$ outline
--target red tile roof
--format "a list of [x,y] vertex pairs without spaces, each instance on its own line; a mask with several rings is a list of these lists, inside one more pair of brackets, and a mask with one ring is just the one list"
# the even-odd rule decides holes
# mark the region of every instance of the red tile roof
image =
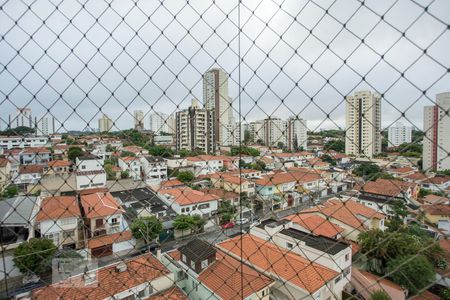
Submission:
[[122,208],[112,195],[108,192],[98,192],[96,193],[88,194],[80,196],[81,204],[85,213],[87,218],[91,218],[102,217],[108,216],[116,214],[121,214],[125,211]]
[[173,180],[168,180],[164,182],[161,183],[161,188],[168,188],[180,186],[184,186],[185,184],[179,180],[177,179],[171,179]]
[[73,164],[72,163],[71,161],[63,160],[52,160],[54,161],[50,161],[46,164],[50,167],[69,167]]
[[402,192],[406,192],[409,188],[413,188],[418,187],[416,183],[407,182],[399,180],[387,179],[381,179],[381,178],[374,181],[370,181],[366,183],[366,184],[362,186],[361,191],[368,193],[386,196],[393,197],[401,196]]
[[48,148],[42,147],[28,147],[30,148],[25,148],[22,153],[25,154],[30,154],[47,153],[51,153],[51,152]]
[[222,251],[218,251],[216,254],[216,261],[200,274],[198,280],[208,287],[212,291],[217,295],[223,299],[244,299],[271,285],[274,281],[268,277],[244,264],[238,260],[226,254]]
[[365,228],[364,222],[364,218],[371,219],[369,218],[384,219],[384,215],[378,212],[371,208],[365,206],[352,200],[342,201],[336,198],[332,198],[325,202],[320,205],[315,206],[311,208],[303,210],[299,213],[312,213],[314,212],[322,215],[328,218],[333,218],[340,221],[347,225],[360,230]]
[[125,271],[120,272],[116,271],[117,263],[98,269],[96,274],[97,284],[85,285],[83,275],[78,275],[70,278],[70,283],[68,280],[57,283],[34,290],[32,294],[32,299],[36,300],[81,299],[104,299],[109,298],[114,295],[140,285],[168,275],[171,272],[151,254],[147,254],[124,261],[127,267]]
[[160,194],[165,195],[169,195],[173,197],[173,199],[170,199],[182,206],[185,205],[189,205],[197,203],[207,202],[221,199],[217,196],[212,194],[206,194],[200,191],[194,190],[188,187],[181,187],[179,188],[167,189],[159,191]]
[[320,175],[314,172],[289,172],[287,173],[278,173],[271,175],[264,176],[260,179],[255,180],[255,184],[263,186],[271,186],[276,185],[293,182],[301,183],[308,182],[316,181],[321,179]]
[[189,299],[185,293],[179,288],[175,286],[171,288],[170,288],[155,295],[149,297],[148,300],[189,300]]
[[201,191],[207,194],[213,194],[224,200],[226,200],[235,199],[240,197],[238,193],[233,192],[224,190],[222,189],[211,188],[209,189],[202,189]]
[[49,197],[42,200],[39,211],[37,215],[37,221],[52,220],[56,220],[64,218],[73,217],[77,217],[81,218],[81,214],[78,203],[75,196],[55,196],[53,197]]
[[426,213],[432,215],[440,215],[450,217],[450,205],[442,204],[435,204],[431,205],[423,205],[422,207],[425,212]]
[[227,253],[235,255],[260,270],[263,270],[265,274],[270,274],[289,282],[305,290],[310,293],[317,291],[327,283],[335,278],[339,273],[317,263],[308,260],[300,256],[257,237],[249,234],[244,234],[222,242],[217,246],[227,251]]
[[44,166],[42,165],[21,165],[19,169],[19,174],[28,174],[43,173],[43,170]]
[[353,287],[366,299],[370,299],[372,293],[379,290],[383,290],[389,295],[391,299],[401,300],[406,298],[406,291],[396,284],[389,280],[365,271],[352,268],[352,275],[351,282]]
[[96,237],[89,239],[88,244],[88,248],[91,249],[96,248],[115,243],[123,242],[124,241],[128,241],[132,239],[132,235],[131,231],[124,231],[116,233],[113,234]]
[[445,183],[450,181],[450,175],[445,175],[447,176],[436,176],[432,178],[428,178],[427,180],[423,181],[423,183],[428,183],[437,185],[441,185]]
[[317,215],[311,214],[296,214],[285,217],[285,219],[293,222],[309,230],[316,235],[320,235],[332,238],[344,231],[344,229],[337,225],[336,225],[322,217]]

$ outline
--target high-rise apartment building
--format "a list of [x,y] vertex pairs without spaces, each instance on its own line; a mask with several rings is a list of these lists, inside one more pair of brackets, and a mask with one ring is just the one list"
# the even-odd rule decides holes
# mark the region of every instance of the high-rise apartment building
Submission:
[[113,122],[107,115],[103,114],[101,118],[98,121],[99,132],[107,132],[111,131],[111,130],[113,126]]
[[137,130],[143,130],[144,128],[144,112],[141,110],[136,110],[133,112],[134,124],[134,128]]
[[36,134],[39,136],[47,136],[54,133],[55,129],[55,121],[53,117],[47,114],[42,117],[36,120]]
[[220,144],[224,144],[227,138],[227,134],[225,132],[229,124],[234,124],[232,101],[228,94],[228,79],[229,75],[222,69],[215,68],[207,71],[203,76],[203,96],[206,110],[214,110],[215,116],[215,129],[214,127],[216,143]]
[[149,115],[150,126],[150,130],[154,132],[155,134],[159,134],[162,132],[166,133],[170,133],[169,130],[169,124],[170,122],[169,117],[166,113],[156,112]]
[[308,129],[307,128],[307,124],[306,120],[296,117],[290,117],[287,121],[287,128],[286,132],[287,138],[287,146],[288,150],[293,151],[300,149],[307,150],[307,139],[308,137],[307,133]]
[[425,135],[423,139],[423,168],[425,171],[450,169],[450,117],[448,113],[450,109],[450,92],[441,93],[436,95],[436,105],[424,107],[424,131]]
[[269,147],[277,147],[282,144],[284,148],[287,144],[286,133],[287,127],[287,123],[286,121],[276,117],[269,117],[264,120],[264,144]]
[[16,114],[14,116],[10,116],[9,125],[10,128],[25,127],[34,128],[34,124],[32,116],[32,110],[29,108],[25,107],[23,108],[19,108],[16,110]]
[[252,143],[257,143],[262,141],[263,144],[264,142],[264,120],[259,120],[251,122],[248,125],[248,129],[250,134],[250,138]]
[[389,127],[388,132],[388,143],[389,147],[396,147],[404,143],[411,143],[412,137],[412,127],[403,125],[401,122],[397,122],[394,126]]
[[176,147],[177,151],[183,149],[191,151],[198,149],[207,153],[214,153],[216,148],[214,125],[214,110],[203,108],[201,108],[197,100],[193,98],[192,104],[189,108],[176,113]]
[[378,94],[367,91],[358,91],[352,96],[346,96],[346,126],[345,149],[346,154],[371,158],[376,154],[381,153],[381,144],[382,140],[381,131],[381,98]]

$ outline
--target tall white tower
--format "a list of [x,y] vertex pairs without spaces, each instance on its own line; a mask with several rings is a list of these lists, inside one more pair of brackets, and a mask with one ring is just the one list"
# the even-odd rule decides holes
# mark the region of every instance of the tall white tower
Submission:
[[381,153],[381,144],[382,140],[381,131],[381,98],[378,94],[367,91],[358,91],[352,96],[346,96],[346,131],[345,148],[346,154],[371,158],[376,154]]

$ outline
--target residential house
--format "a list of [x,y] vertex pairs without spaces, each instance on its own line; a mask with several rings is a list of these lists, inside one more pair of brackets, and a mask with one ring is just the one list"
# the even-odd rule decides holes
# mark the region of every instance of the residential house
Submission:
[[90,299],[94,300],[107,299],[129,300],[138,299],[158,299],[163,292],[172,291],[167,295],[178,295],[181,300],[188,299],[186,295],[181,291],[173,291],[174,275],[160,262],[151,254],[146,254],[135,257],[120,260],[106,266],[73,276],[58,282],[33,290],[31,298],[37,300],[53,300],[61,299],[62,296],[67,299]]
[[128,173],[130,177],[131,178],[136,181],[141,180],[142,176],[142,165],[140,159],[137,157],[128,156],[126,157],[120,157],[118,160],[118,165],[121,169],[123,171]]
[[417,172],[417,169],[411,167],[405,166],[407,167],[392,168],[387,170],[387,173],[395,177],[405,178],[414,174]]
[[234,206],[238,206],[240,203],[240,195],[237,193],[231,191],[227,191],[223,189],[213,188],[205,189],[200,190],[206,194],[212,194],[218,196],[221,200],[222,201],[226,201],[230,203],[230,204]]
[[280,168],[283,166],[279,163],[275,163],[277,162],[272,158],[267,156],[262,156],[259,160],[265,164],[265,169],[268,170],[274,170],[278,168]]
[[402,201],[406,204],[412,206],[418,205],[417,199],[420,188],[418,184],[401,180],[385,179],[380,178],[375,181],[370,181],[364,184],[359,190],[360,194],[358,198],[360,202],[365,205],[389,216],[393,215],[392,205],[397,201]]
[[428,176],[420,172],[416,172],[414,173],[403,177],[404,180],[408,182],[412,182],[420,184],[424,181],[428,179]]
[[104,169],[104,159],[93,155],[87,155],[76,158],[76,186],[77,190],[80,190],[96,188],[102,188],[106,186],[106,173]]
[[145,156],[149,154],[149,151],[146,149],[142,147],[138,146],[125,146],[127,147],[122,147],[121,151],[125,152],[123,151],[131,152],[136,156],[140,157],[141,156]]
[[423,211],[425,218],[425,220],[429,222],[430,223],[437,225],[441,222],[450,222],[450,205],[446,204],[434,204],[432,205],[422,205],[421,210]]
[[160,186],[158,187],[161,189],[174,188],[185,187],[186,185],[186,184],[177,179],[172,179],[162,182]]
[[290,250],[285,249],[271,242],[251,234],[246,234],[223,241],[217,244],[217,247],[237,259],[276,281],[270,290],[270,297],[276,299],[325,299],[339,297],[342,293],[341,286],[333,284],[341,277],[341,273],[334,270],[319,263],[311,261]]
[[221,157],[210,155],[197,155],[199,156],[189,157],[186,158],[188,166],[190,166],[194,167],[194,174],[195,176],[204,175],[215,173],[221,171],[224,165],[223,166],[223,161]]
[[100,257],[110,255],[117,252],[131,249],[135,246],[135,241],[128,229],[128,225],[123,215],[125,211],[113,196],[108,192],[104,191],[88,194],[81,194],[80,197],[81,206],[83,210],[86,231],[87,245],[92,257]]
[[220,188],[229,191],[234,192],[239,194],[244,193],[248,196],[255,196],[255,184],[251,181],[241,177],[233,175],[229,173],[220,172],[220,173],[211,174],[206,177],[211,178],[212,185],[216,188]]
[[385,230],[385,215],[381,213],[377,212],[377,210],[370,208],[351,199],[344,201],[336,198],[332,198],[319,205],[300,211],[299,214],[314,214],[322,217],[345,230],[340,233],[342,237],[348,240],[356,242],[358,241],[358,235],[362,232],[372,229],[378,229]]
[[54,244],[60,249],[78,249],[84,246],[83,240],[84,236],[82,231],[83,221],[79,205],[75,196],[56,196],[54,197],[49,197],[42,200],[36,220],[36,227],[41,235],[53,241]]
[[36,216],[39,210],[41,198],[33,196],[18,196],[13,198],[3,199],[0,203],[0,232],[2,240],[0,251],[2,258],[2,264],[0,264],[0,281],[5,279],[12,279],[18,276],[22,275],[18,268],[14,264],[14,249],[24,242],[34,237],[35,231],[34,229]]
[[304,232],[311,233],[315,235],[327,237],[337,239],[341,237],[341,234],[345,231],[342,227],[329,221],[325,218],[319,215],[311,214],[306,214],[298,213],[286,217],[283,219],[290,221],[291,223],[290,227]]
[[19,169],[18,175],[13,179],[14,184],[24,188],[28,186],[29,185],[35,185],[39,183],[42,177],[44,171],[44,165],[22,165]]
[[427,189],[433,192],[443,193],[448,196],[450,197],[450,175],[445,175],[447,176],[436,176],[432,178],[429,178],[423,181],[422,180],[421,186],[423,189]]
[[0,191],[2,191],[4,187],[6,187],[11,181],[11,164],[9,160],[5,158],[0,157]]
[[297,254],[312,262],[325,266],[341,274],[334,282],[334,289],[342,290],[350,280],[351,276],[352,252],[352,248],[350,244],[336,239],[313,234],[291,227],[292,223],[283,220],[279,221],[272,220],[268,220],[250,229],[250,234],[260,238],[265,241],[269,241],[277,246]]
[[436,204],[444,204],[449,205],[450,203],[450,198],[436,195],[434,194],[429,194],[422,198],[422,202],[425,204],[433,205]]
[[139,217],[154,216],[158,218],[162,222],[165,229],[172,228],[172,223],[177,214],[173,209],[166,205],[157,193],[147,188],[136,188],[134,189],[126,189],[121,191],[111,192],[113,197],[119,200],[119,204],[127,211],[126,215],[131,221],[135,218]]
[[159,189],[158,194],[162,197],[163,201],[178,214],[191,215],[199,215],[205,217],[210,217],[217,212],[220,199],[218,196],[211,194],[206,194],[201,191],[194,190],[188,187],[177,188],[160,190]]
[[54,160],[49,162],[48,162],[46,167],[44,167],[44,171],[45,175],[66,175],[72,172],[72,162],[67,160]]
[[167,180],[167,165],[164,159],[160,157],[150,156],[141,156],[140,160],[142,171],[143,179],[146,184],[151,185],[158,185],[163,181]]
[[175,283],[189,295],[190,299],[197,300],[203,299],[226,300],[238,299],[255,300],[269,300],[270,289],[276,281],[258,271],[242,263],[237,259],[214,247],[206,242],[199,239],[194,239],[178,249],[167,253],[163,255],[162,260],[166,267],[175,274]]
[[37,164],[42,164],[46,165],[52,158],[52,155],[50,150],[44,147],[32,147],[28,148],[25,148],[20,154],[20,165]]

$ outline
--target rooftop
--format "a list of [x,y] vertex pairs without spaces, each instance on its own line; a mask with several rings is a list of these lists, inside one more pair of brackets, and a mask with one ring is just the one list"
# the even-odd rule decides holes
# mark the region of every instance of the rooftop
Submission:
[[39,197],[31,196],[20,196],[6,199],[0,201],[0,222],[2,226],[20,225],[23,226],[29,225],[35,214],[34,209]]
[[85,213],[87,218],[92,218],[108,216],[116,214],[122,214],[124,211],[119,204],[109,192],[99,192],[80,196],[81,204]]
[[392,197],[396,197],[400,196],[410,188],[414,188],[418,185],[415,183],[407,182],[399,180],[387,179],[382,179],[380,178],[375,181],[370,181],[361,187],[360,191],[366,193],[374,194]]
[[79,206],[75,196],[55,196],[46,198],[42,201],[39,212],[37,216],[37,221],[56,220],[65,218],[74,217],[81,218],[81,214]]
[[345,230],[343,228],[335,224],[320,216],[312,214],[295,214],[286,217],[285,219],[291,221],[308,230],[312,232],[313,234],[328,237],[334,237],[339,234]]
[[282,249],[275,245],[250,234],[245,234],[222,242],[218,244],[218,247],[239,258],[241,257],[245,262],[254,266],[259,269],[264,270],[264,274],[270,274],[280,278],[284,281],[287,281],[310,293],[317,291],[327,283],[339,275],[338,273],[326,267],[302,257],[287,250]]
[[280,233],[291,237],[297,240],[304,241],[305,245],[318,250],[329,254],[334,255],[350,247],[350,245],[340,241],[330,238],[322,236],[313,235],[293,228],[283,229]]
[[[83,273],[70,278],[70,284],[64,281],[40,288],[33,291],[32,299],[39,300],[55,300],[63,298],[66,299],[104,299],[109,298],[114,295],[147,282],[150,282],[158,278],[168,275],[171,272],[150,253],[127,260],[120,260],[120,262],[112,264],[97,270],[96,275],[97,284],[85,285]],[[125,271],[119,272],[116,270],[116,266],[123,261],[127,267]]]
[[216,249],[208,243],[202,240],[196,238],[192,240],[185,245],[180,247],[178,250],[189,258],[194,261],[201,261],[210,257],[216,253]]
[[194,190],[188,187],[182,187],[178,188],[174,188],[170,189],[160,190],[158,194],[167,195],[174,198],[169,199],[176,202],[180,205],[188,205],[198,203],[221,200],[218,196],[211,194],[206,194],[200,191]]

